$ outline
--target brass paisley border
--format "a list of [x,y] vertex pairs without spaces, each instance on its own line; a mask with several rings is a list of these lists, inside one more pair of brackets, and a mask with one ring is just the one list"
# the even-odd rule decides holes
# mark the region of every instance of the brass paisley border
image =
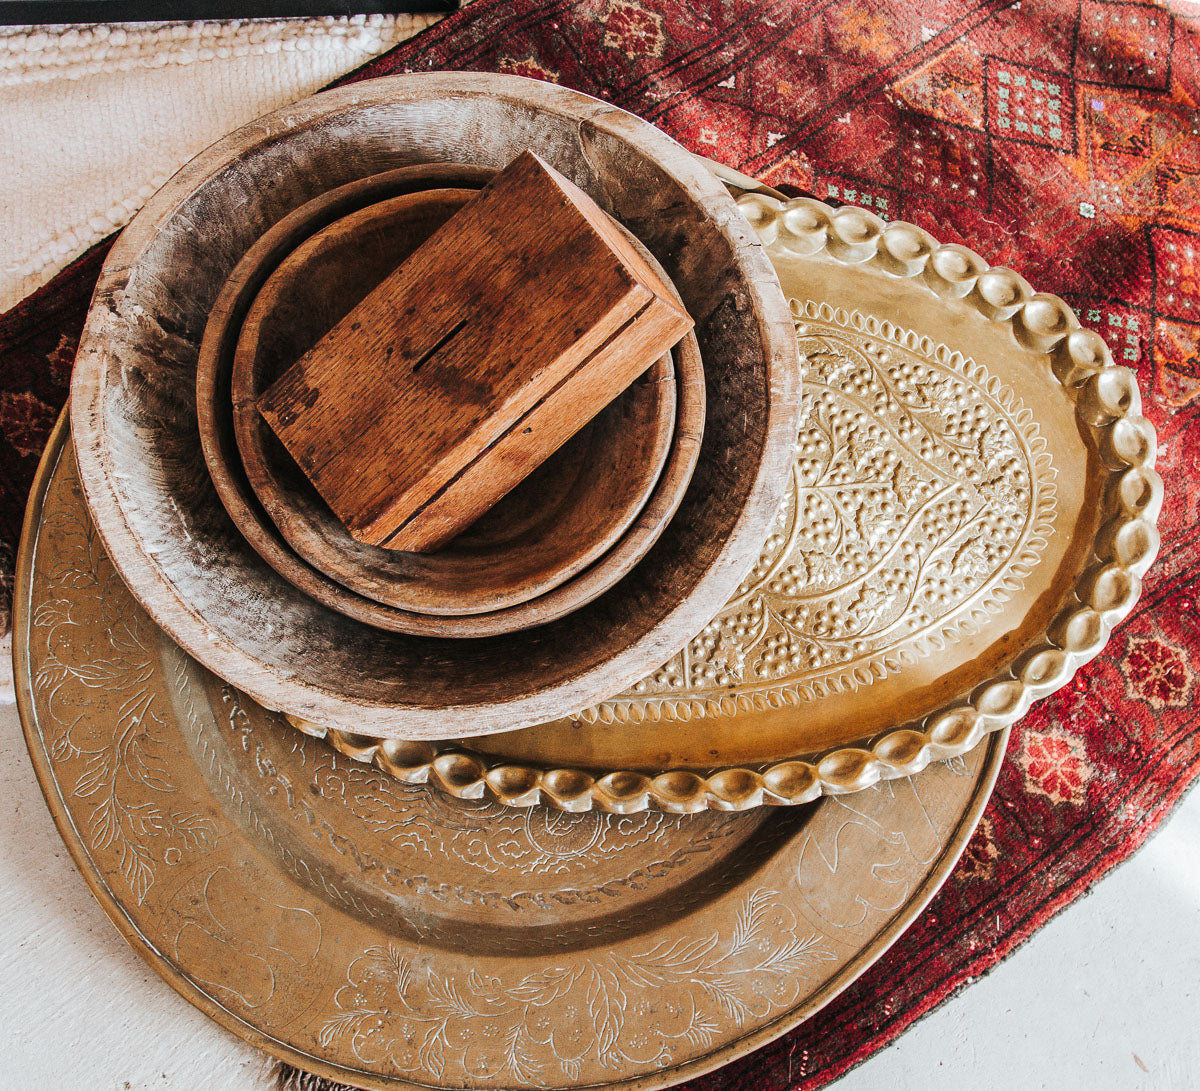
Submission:
[[763,768],[727,767],[705,775],[677,768],[653,776],[621,769],[598,775],[577,769],[548,769],[491,760],[452,744],[383,740],[291,720],[303,732],[325,738],[345,756],[370,763],[406,783],[430,783],[460,798],[487,798],[516,807],[543,804],[569,811],[635,812],[650,808],[679,813],[807,803],[823,795],[858,791],[881,780],[909,776],[934,761],[962,755],[991,733],[1012,726],[1034,702],[1058,690],[1104,648],[1113,627],[1131,612],[1160,544],[1156,525],[1163,498],[1162,478],[1155,472],[1156,432],[1141,413],[1141,397],[1133,370],[1117,365],[1101,336],[1081,326],[1072,308],[1057,296],[1036,292],[1016,271],[991,265],[964,245],[943,245],[917,225],[885,221],[865,209],[849,206],[836,209],[808,197],[782,201],[762,193],[746,193],[736,202],[772,255],[807,258],[825,254],[841,264],[879,268],[897,278],[920,280],[940,298],[962,300],[995,324],[1009,326],[1020,345],[1047,355],[1053,374],[1075,402],[1077,419],[1091,434],[1108,477],[1107,504],[1088,565],[1045,631],[1013,659],[1008,671],[983,681],[966,697],[879,736],[869,747],[840,747],[814,760],[789,760]]

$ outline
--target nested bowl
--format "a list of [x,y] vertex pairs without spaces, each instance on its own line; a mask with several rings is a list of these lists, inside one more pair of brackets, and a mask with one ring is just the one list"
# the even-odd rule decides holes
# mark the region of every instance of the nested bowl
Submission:
[[[677,402],[674,366],[669,353],[522,483],[451,544],[428,555],[385,549],[356,542],[325,503],[256,409],[259,395],[472,196],[471,189],[435,189],[389,198],[347,215],[314,234],[283,260],[263,284],[240,329],[231,376],[233,431],[250,486],[289,546],[315,569],[359,595],[406,612],[446,616],[441,631],[448,636],[472,636],[551,620],[543,609],[507,610],[563,585],[605,554],[636,521],[655,489],[672,449]],[[622,567],[608,565],[610,586],[641,557],[635,552]],[[335,604],[353,617],[356,600],[348,595]],[[460,620],[460,616],[499,612],[505,616]],[[562,612],[581,604],[566,596]],[[687,481],[677,476],[677,501]],[[221,334],[210,326],[205,339]],[[696,408],[702,412],[702,385]],[[436,623],[422,617],[423,629]]]
[[[468,637],[493,636],[552,621],[605,592],[646,553],[679,505],[698,458],[705,410],[703,363],[693,334],[674,349],[676,414],[667,461],[645,505],[609,553],[566,583],[532,600],[450,622],[439,614],[399,608],[344,587],[336,575],[348,560],[340,557],[331,573],[304,561],[289,545],[281,528],[285,510],[294,521],[299,503],[312,496],[308,514],[316,519],[324,505],[303,479],[290,497],[268,495],[265,473],[270,463],[246,447],[249,467],[243,463],[233,425],[232,367],[236,344],[251,306],[276,268],[318,231],[334,228],[344,218],[399,196],[430,192],[422,187],[479,187],[495,173],[494,168],[454,164],[417,164],[335,187],[294,210],[264,233],[241,259],[224,284],[209,317],[200,346],[196,379],[198,424],[205,460],[226,509],[260,556],[296,587],[337,611],[380,628],[414,635]],[[493,546],[535,516],[544,492],[572,471],[577,444],[504,504],[499,516],[474,530],[471,540],[482,550]],[[630,234],[648,262],[657,265],[656,259]],[[419,586],[411,580],[407,592],[413,598]],[[259,496],[274,510],[269,514]]]
[[[134,219],[109,254],[88,316],[73,378],[71,419],[81,480],[96,526],[120,574],[150,614],[185,651],[268,707],[325,725],[348,725],[381,737],[436,738],[503,731],[564,715],[614,694],[669,658],[722,607],[754,560],[780,505],[799,416],[799,364],[790,315],[765,252],[719,182],[658,130],[623,111],[572,91],[515,77],[433,73],[386,78],[324,93],[248,125],[192,160]],[[634,233],[661,262],[695,321],[708,405],[699,459],[680,508],[643,561],[607,593],[557,621],[502,638],[445,641],[388,632],[333,611],[281,578],[242,537],[211,482],[200,448],[195,383],[200,340],[210,311],[235,264],[273,224],[321,193],[372,174],[423,161],[473,162],[496,169],[532,147]]]

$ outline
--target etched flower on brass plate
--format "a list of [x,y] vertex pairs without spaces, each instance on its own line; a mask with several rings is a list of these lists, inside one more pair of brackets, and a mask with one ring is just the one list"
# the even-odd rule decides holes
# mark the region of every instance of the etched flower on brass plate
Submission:
[[[210,819],[170,804],[176,788],[166,769],[161,734],[164,725],[152,679],[155,669],[157,630],[125,592],[82,509],[75,508],[60,530],[77,548],[62,550],[46,584],[63,595],[40,603],[33,616],[33,629],[45,650],[33,680],[34,696],[47,707],[56,730],[48,749],[64,780],[73,775],[72,796],[88,801],[89,813],[82,834],[93,852],[114,854],[119,873],[140,905],[154,882],[158,864],[177,862],[182,850],[204,851],[210,847],[216,831]],[[95,731],[94,703],[106,699],[117,700],[115,733],[99,734]],[[106,645],[98,647],[87,623],[76,619],[99,612],[106,629]],[[149,789],[161,803],[143,798]]]
[[670,1065],[677,1047],[706,1047],[728,1023],[737,1028],[794,1004],[802,994],[808,968],[837,958],[816,933],[798,937],[796,917],[778,892],[758,888],[741,905],[729,933],[665,941],[633,955],[610,950],[583,957],[555,961],[515,982],[503,982],[476,967],[456,981],[416,962],[391,945],[369,948],[349,966],[346,983],[334,998],[341,1013],[326,1022],[318,1039],[323,1048],[346,1036],[355,1055],[365,1066],[442,1075],[457,1070],[474,1079],[503,1078],[536,1087],[546,1066],[547,1051],[568,1078],[577,1079],[586,1060],[614,1070],[632,1064]]

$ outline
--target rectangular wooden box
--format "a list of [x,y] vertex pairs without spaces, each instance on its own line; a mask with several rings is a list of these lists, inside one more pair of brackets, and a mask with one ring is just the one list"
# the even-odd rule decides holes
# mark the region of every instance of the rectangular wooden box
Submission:
[[589,197],[533,153],[519,156],[280,378],[258,401],[260,411],[331,508],[359,541],[398,549],[431,550],[447,542],[502,497],[682,337],[693,324],[670,289],[646,263],[610,219]]

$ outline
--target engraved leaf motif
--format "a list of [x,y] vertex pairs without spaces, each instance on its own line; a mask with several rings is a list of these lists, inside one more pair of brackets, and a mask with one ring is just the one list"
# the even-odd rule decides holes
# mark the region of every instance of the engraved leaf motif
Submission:
[[[616,953],[546,967],[511,984],[483,975],[475,968],[448,979],[430,970],[410,984],[417,992],[396,1002],[378,990],[381,978],[391,980],[407,965],[395,950],[373,947],[353,962],[335,999],[342,1013],[326,1022],[318,1039],[324,1044],[352,1032],[354,1054],[371,1063],[386,1056],[402,1071],[422,1070],[456,1080],[504,1077],[521,1086],[545,1085],[541,1076],[547,1057],[534,1051],[534,1043],[550,1043],[555,1061],[568,1079],[576,1083],[635,1060],[638,1065],[666,1057],[680,1040],[708,1047],[731,1022],[736,1028],[794,1002],[806,965],[834,957],[817,935],[797,938],[794,914],[777,891],[758,889],[742,903],[730,935],[718,931],[696,938],[684,935],[635,954]],[[686,992],[659,1007],[655,1002],[668,984]],[[493,1045],[481,1052],[477,1045],[490,1041]]]
[[[153,707],[155,696],[150,684],[155,668],[146,644],[148,628],[130,609],[110,606],[114,577],[100,578],[101,554],[89,551],[86,578],[68,564],[58,570],[59,585],[72,587],[78,594],[73,602],[61,599],[46,602],[34,615],[44,657],[34,681],[53,711],[61,702],[79,700],[78,686],[87,691],[102,689],[126,695],[112,725],[112,734],[94,748],[79,745],[72,734],[81,725],[93,732],[95,723],[86,713],[76,716],[56,737],[50,750],[53,761],[64,764],[82,759],[72,790],[74,797],[94,801],[85,823],[91,849],[115,853],[118,870],[138,904],[142,904],[154,882],[155,855],[143,840],[154,837],[174,838],[191,848],[207,849],[216,831],[211,821],[181,810],[168,814],[152,803],[129,804],[122,792],[131,783],[162,792],[175,792],[153,732],[163,724]],[[79,624],[72,610],[100,612],[112,655],[94,655],[95,649],[78,639]],[[88,594],[100,602],[88,602]]]
[[715,647],[709,654],[709,661],[716,668],[732,678],[740,680],[744,674],[746,654],[743,646],[727,632],[722,632],[718,637]]
[[587,997],[588,1009],[595,1029],[598,1053],[602,1059],[609,1055],[620,1037],[624,1020],[625,994],[615,976],[609,971],[602,970],[593,964],[590,969]]
[[705,938],[693,941],[679,940],[656,948],[635,960],[622,959],[620,965],[623,975],[635,986],[641,988],[659,988],[682,979],[690,978],[698,967],[717,945],[718,938],[715,934]]
[[902,505],[907,509],[920,494],[922,482],[920,476],[908,467],[905,463],[901,462],[896,467],[891,482],[893,490]]
[[824,339],[814,338],[809,344],[802,356],[805,379],[819,380],[828,385],[834,385],[848,372],[854,368],[854,362]]
[[120,824],[114,799],[110,796],[95,809],[89,819],[89,845],[94,850],[105,849],[112,845],[120,835]]
[[1025,490],[1018,485],[1009,474],[1002,473],[975,486],[986,503],[994,508],[1002,510],[1016,508],[1022,505],[1025,499]]
[[987,544],[980,533],[971,537],[958,548],[953,557],[953,567],[956,572],[968,579],[974,579],[988,574],[990,567],[988,560]]
[[89,688],[108,688],[123,689],[139,681],[145,681],[151,672],[150,664],[139,664],[139,669],[132,671],[128,662],[123,660],[109,658],[95,660],[75,665],[71,670],[72,676]]
[[795,973],[815,962],[826,961],[835,961],[837,956],[829,947],[820,943],[820,937],[814,934],[804,939],[794,939],[784,946],[773,950],[762,964],[762,968],[782,973]]
[[542,1070],[543,1066],[529,1048],[531,1044],[525,1037],[521,1030],[519,1022],[509,1033],[506,1039],[506,1053],[505,1060],[508,1069],[517,1080],[527,1083],[533,1083]]
[[686,1039],[694,1045],[704,1048],[710,1046],[717,1032],[720,1028],[718,1023],[704,1012],[697,1012],[685,1035]]
[[73,789],[73,796],[84,798],[93,795],[111,779],[112,767],[112,754],[108,751],[99,751],[90,755],[81,774],[77,780]]
[[70,611],[72,606],[69,601],[64,599],[54,599],[41,603],[34,612],[34,626],[38,628],[47,628],[52,630],[62,625],[71,623]]
[[76,755],[79,751],[71,739],[70,726],[54,739],[51,749],[51,757],[56,763],[61,763]]
[[850,607],[864,626],[877,617],[889,603],[889,597],[877,583],[868,582],[863,584],[858,594],[850,603]]
[[130,739],[126,752],[126,769],[131,779],[155,790],[166,793],[175,792],[175,787],[167,775],[167,766],[165,760],[152,749],[153,741],[143,734],[137,734]]
[[739,909],[736,920],[729,955],[733,956],[742,952],[760,935],[767,914],[774,899],[771,893],[760,889],[754,891]]
[[820,551],[813,551],[802,554],[802,558],[807,570],[809,584],[825,584],[833,582],[841,577],[841,570],[836,558],[827,553]]
[[175,830],[180,834],[185,842],[191,847],[199,849],[206,849],[215,843],[216,831],[215,824],[209,819],[197,814],[182,812],[172,812],[170,818]]
[[318,1042],[321,1047],[328,1048],[338,1038],[348,1033],[352,1033],[378,1013],[362,1011],[349,1011],[333,1016],[324,1023],[318,1035]]
[[882,515],[879,496],[875,493],[869,493],[855,511],[853,516],[855,528],[862,542],[867,543],[872,543],[882,534],[888,523],[887,518]]
[[741,998],[735,990],[724,986],[716,981],[700,978],[698,983],[706,994],[717,1006],[726,1015],[740,1028],[753,1013],[750,1008]]
[[121,872],[138,904],[142,904],[153,882],[153,858],[145,847],[123,838],[120,865]]
[[1010,454],[1010,447],[1003,429],[995,424],[991,424],[979,437],[977,449],[981,460],[988,466],[992,466]]
[[438,1023],[429,1028],[424,1035],[418,1054],[421,1067],[440,1079],[445,1069],[445,1047],[443,1037],[443,1024]]
[[449,1015],[469,1018],[482,1014],[463,998],[452,980],[430,975],[427,987],[431,1005],[434,1009]]
[[578,968],[552,968],[527,978],[510,991],[509,995],[520,1002],[536,1006],[543,1006],[561,998],[567,994],[578,978],[579,974]]
[[47,579],[48,586],[56,588],[64,588],[78,590],[93,586],[97,583],[96,573],[73,565],[61,565],[51,571]]
[[126,816],[132,830],[142,836],[150,836],[163,830],[166,824],[166,818],[162,811],[154,805],[148,803],[126,809]]

